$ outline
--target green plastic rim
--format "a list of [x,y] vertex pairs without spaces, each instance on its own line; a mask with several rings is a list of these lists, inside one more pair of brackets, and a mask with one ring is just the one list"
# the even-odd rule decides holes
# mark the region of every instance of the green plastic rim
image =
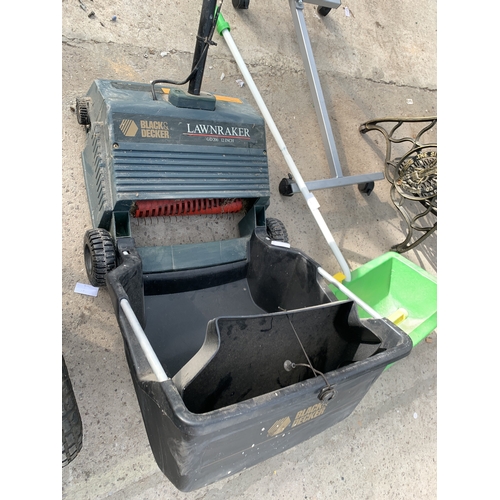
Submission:
[[219,16],[218,17],[216,27],[218,32],[222,37],[222,32],[227,29],[229,31],[230,31],[230,27],[229,23],[225,20],[221,12],[219,12]]

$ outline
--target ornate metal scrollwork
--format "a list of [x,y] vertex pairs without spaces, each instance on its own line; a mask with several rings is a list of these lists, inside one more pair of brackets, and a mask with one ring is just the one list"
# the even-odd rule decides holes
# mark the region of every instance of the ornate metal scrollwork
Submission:
[[[391,200],[406,222],[408,227],[408,233],[404,241],[393,246],[392,250],[402,253],[414,248],[429,236],[437,230],[437,143],[422,143],[422,136],[436,125],[438,117],[418,117],[416,118],[385,118],[368,121],[362,124],[359,129],[361,133],[376,130],[382,133],[386,142],[385,176],[391,185]],[[419,132],[411,136],[397,137],[396,133],[404,123],[422,123]],[[409,143],[409,149],[404,155],[393,158],[393,145],[397,143]],[[411,212],[405,204],[408,201],[417,202],[420,208],[417,214]],[[429,214],[436,216],[436,221],[431,225],[422,225],[421,220]],[[422,233],[417,239],[413,241],[414,231]]]

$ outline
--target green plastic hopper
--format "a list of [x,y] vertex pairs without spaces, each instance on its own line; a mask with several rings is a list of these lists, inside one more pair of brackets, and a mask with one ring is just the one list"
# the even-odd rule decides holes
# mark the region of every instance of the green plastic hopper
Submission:
[[[399,309],[404,309],[407,313],[407,317],[397,324],[403,331],[409,335],[415,346],[433,331],[437,325],[437,279],[421,268],[399,254],[394,252],[388,252],[356,269],[351,274],[351,281],[341,283],[365,302],[383,317],[389,317]],[[329,286],[339,300],[347,299],[346,295],[333,285]],[[358,306],[358,311],[361,318],[369,317],[368,313]]]

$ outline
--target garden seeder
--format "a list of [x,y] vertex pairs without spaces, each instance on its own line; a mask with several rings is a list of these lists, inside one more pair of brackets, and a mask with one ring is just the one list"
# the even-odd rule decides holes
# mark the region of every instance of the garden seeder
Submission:
[[[88,133],[82,159],[93,228],[85,233],[84,250],[88,277],[93,286],[107,286],[123,337],[126,356],[152,450],[159,467],[180,491],[194,490],[252,466],[291,447],[341,421],[353,411],[375,380],[389,364],[408,355],[412,347],[410,336],[381,315],[360,319],[356,303],[347,289],[347,300],[338,300],[330,288],[329,275],[308,256],[288,244],[286,228],[279,220],[265,217],[270,198],[265,122],[261,115],[242,99],[201,93],[203,70],[219,12],[215,0],[203,2],[191,75],[182,83],[159,79],[149,84],[109,80],[95,80],[86,96],[77,100],[77,117]],[[242,212],[238,238],[200,243],[143,247],[136,246],[131,229],[131,218],[138,217],[234,213]],[[178,87],[189,84],[187,92]]]

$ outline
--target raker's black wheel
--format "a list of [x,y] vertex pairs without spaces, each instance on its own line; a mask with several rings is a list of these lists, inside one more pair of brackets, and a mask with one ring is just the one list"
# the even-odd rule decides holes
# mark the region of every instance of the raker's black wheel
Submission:
[[268,236],[273,240],[282,242],[289,243],[288,234],[285,226],[279,219],[273,218],[266,218],[266,228]]
[[319,15],[323,16],[327,16],[331,10],[331,8],[324,7],[318,6],[317,11]]
[[89,108],[89,98],[76,98],[76,112],[77,120],[80,125],[84,125],[86,126],[90,125]]
[[101,228],[89,230],[85,233],[84,240],[84,256],[85,266],[88,278],[91,285],[97,287],[106,286],[106,277],[107,273],[116,267],[116,257],[115,246],[111,234],[107,231]]
[[65,361],[63,356],[62,361],[62,467],[66,466],[77,456],[81,449],[83,444],[83,429],[81,417],[74,392]]

